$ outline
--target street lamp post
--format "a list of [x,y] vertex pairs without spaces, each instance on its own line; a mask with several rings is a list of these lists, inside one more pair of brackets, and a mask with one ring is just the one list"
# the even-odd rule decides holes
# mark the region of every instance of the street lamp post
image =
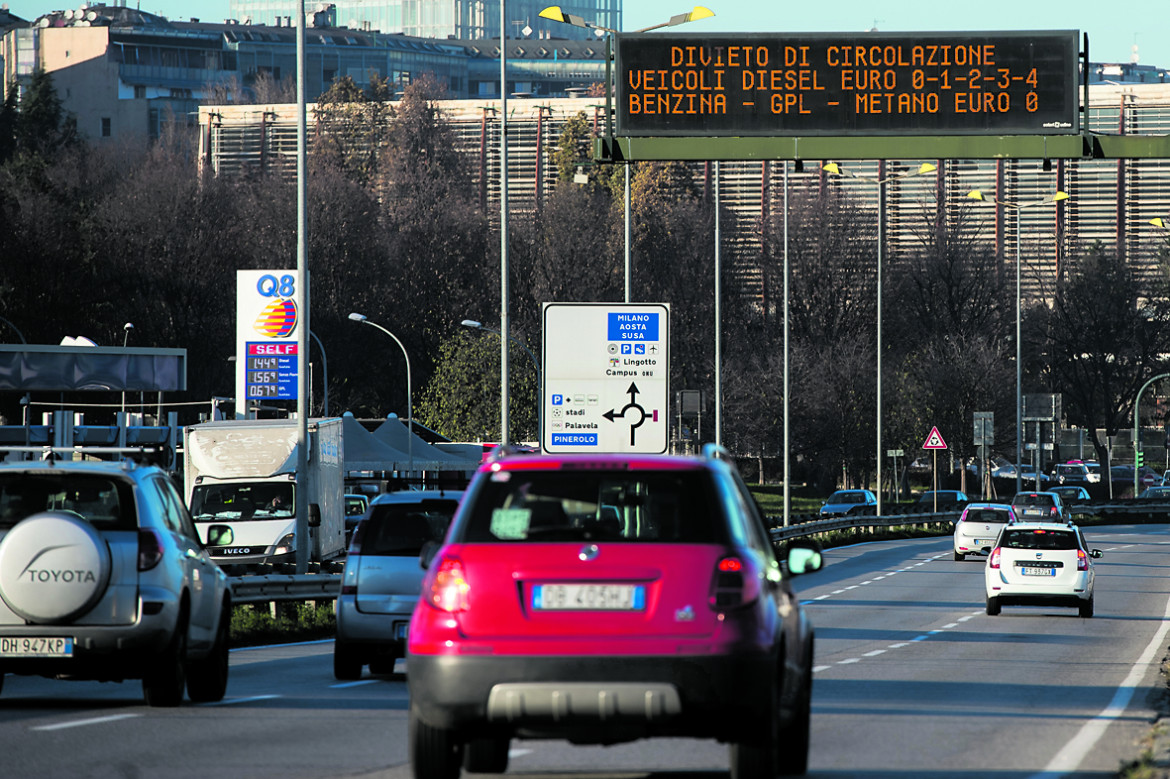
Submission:
[[407,468],[409,476],[413,471],[412,443],[413,435],[413,419],[411,393],[411,379],[410,360],[404,345],[394,334],[384,327],[370,320],[365,316],[357,312],[349,313],[348,319],[374,327],[392,338],[402,351],[406,364],[406,374],[408,427],[407,447],[408,463]]
[[[538,438],[543,441],[543,431],[542,421],[543,413],[543,390],[540,364],[533,352],[521,341],[509,332],[509,339],[521,347],[532,360],[536,373],[538,424]],[[476,320],[464,319],[460,324],[465,327],[485,331],[502,337],[502,332],[485,326]]]
[[1134,420],[1133,429],[1133,441],[1135,456],[1134,466],[1133,497],[1138,497],[1139,475],[1139,468],[1137,460],[1137,454],[1140,450],[1139,416],[1141,397],[1145,390],[1152,384],[1161,379],[1170,377],[1170,373],[1163,373],[1153,377],[1143,384],[1137,394],[1135,399],[1133,416]]
[[842,170],[837,163],[829,162],[822,167],[829,174],[870,181],[879,187],[876,277],[876,473],[877,498],[876,513],[881,516],[883,495],[882,474],[883,451],[882,445],[882,266],[884,237],[885,205],[885,184],[890,181],[923,175],[937,170],[937,166],[930,163],[922,163],[917,169],[887,177],[872,179],[856,175]]
[[[130,331],[135,327],[131,322],[126,322],[123,327],[124,331],[123,348],[126,348]],[[125,406],[126,392],[124,386],[121,396],[121,407],[120,412],[125,413]]]
[[[1057,191],[1050,197],[1022,204],[999,200],[986,195],[980,190],[971,190],[966,197],[980,201],[995,203],[1014,210],[1016,217],[1016,353],[1016,461],[1015,465],[1017,494],[1022,488],[1022,347],[1022,324],[1021,265],[1021,212],[1024,208],[1060,202],[1070,197],[1062,191]],[[1039,466],[1036,473],[1039,481]]]

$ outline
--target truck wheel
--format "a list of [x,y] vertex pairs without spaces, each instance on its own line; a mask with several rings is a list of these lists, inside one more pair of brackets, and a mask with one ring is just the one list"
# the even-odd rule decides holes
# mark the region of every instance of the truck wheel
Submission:
[[221,613],[214,643],[207,656],[203,659],[191,662],[188,672],[187,685],[188,696],[194,702],[214,702],[222,700],[226,692],[229,670],[229,653],[230,609],[224,608]]
[[431,726],[420,720],[415,710],[411,709],[408,725],[408,739],[410,758],[414,779],[456,779],[460,776],[463,746],[455,737],[455,733],[450,730]]
[[187,649],[187,617],[185,607],[181,613],[172,640],[143,678],[142,683],[145,699],[148,705],[155,707],[175,707],[181,704],[186,683]]
[[463,766],[464,770],[474,773],[503,773],[507,771],[510,743],[510,738],[482,738],[469,741],[465,746]]
[[336,640],[333,658],[334,677],[341,681],[352,681],[360,679],[363,665],[360,657],[352,645]]

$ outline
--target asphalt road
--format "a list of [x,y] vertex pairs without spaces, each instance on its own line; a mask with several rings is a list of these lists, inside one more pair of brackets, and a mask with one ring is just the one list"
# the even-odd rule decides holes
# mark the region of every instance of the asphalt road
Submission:
[[[949,538],[890,541],[827,551],[826,569],[795,581],[817,630],[810,777],[1046,779],[1113,776],[1122,762],[1134,758],[1154,716],[1152,697],[1162,689],[1157,667],[1166,652],[1170,602],[1170,528],[1149,526],[1089,528],[1089,544],[1106,552],[1097,563],[1096,617],[1082,621],[1074,609],[1007,607],[995,618],[983,614],[982,560],[953,561]],[[8,676],[0,700],[0,759],[5,777],[238,777],[411,779],[406,750],[406,687],[403,675],[366,676],[359,682],[339,683],[331,675],[331,642],[233,651],[228,695],[222,703],[161,710],[144,706],[139,683],[105,684]],[[604,748],[576,747],[560,742],[513,742],[509,773],[532,779],[612,779],[652,775],[657,779],[727,777],[727,748],[711,741],[657,740]]]

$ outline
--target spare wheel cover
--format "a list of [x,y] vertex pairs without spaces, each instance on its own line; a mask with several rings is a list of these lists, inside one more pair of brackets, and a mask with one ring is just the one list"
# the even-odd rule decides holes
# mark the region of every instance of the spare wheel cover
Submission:
[[85,614],[101,599],[108,585],[111,569],[110,553],[106,542],[88,522],[65,514],[46,512],[31,516],[17,523],[0,541],[0,596],[10,609],[24,619],[40,624],[61,624]]

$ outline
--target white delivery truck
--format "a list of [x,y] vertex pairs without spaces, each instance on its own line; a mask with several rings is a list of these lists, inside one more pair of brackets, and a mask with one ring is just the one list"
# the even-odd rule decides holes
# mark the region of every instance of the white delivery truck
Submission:
[[342,557],[345,552],[345,522],[342,420],[338,418],[309,419],[306,473],[297,473],[298,423],[296,419],[217,421],[187,426],[184,432],[185,495],[201,539],[214,561],[234,572],[296,570],[296,516],[298,505],[303,503],[308,514],[310,552],[307,560],[318,565]]

